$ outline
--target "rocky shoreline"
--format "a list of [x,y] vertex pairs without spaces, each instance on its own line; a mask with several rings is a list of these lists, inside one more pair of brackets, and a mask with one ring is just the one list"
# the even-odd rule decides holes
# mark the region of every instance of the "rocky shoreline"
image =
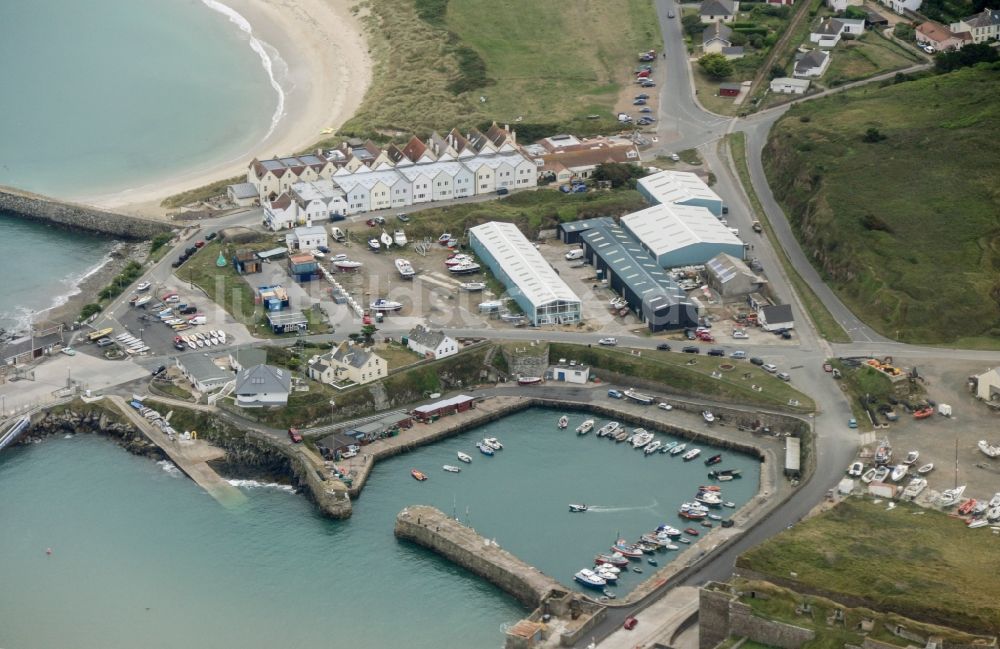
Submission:
[[47,437],[58,435],[93,434],[105,436],[132,454],[153,459],[157,461],[167,459],[161,449],[149,440],[132,425],[124,423],[100,409],[95,409],[84,412],[78,412],[71,409],[45,413],[32,423],[30,428],[17,443],[22,444],[36,443]]

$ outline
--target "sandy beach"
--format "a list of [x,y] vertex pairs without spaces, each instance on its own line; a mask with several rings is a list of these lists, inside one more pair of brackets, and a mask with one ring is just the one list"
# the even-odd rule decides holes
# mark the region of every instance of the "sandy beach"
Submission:
[[254,157],[284,155],[299,151],[322,138],[322,129],[339,128],[356,110],[366,93],[371,77],[371,63],[361,24],[351,12],[349,0],[222,0],[229,6],[244,16],[251,25],[257,38],[274,48],[287,65],[291,88],[286,88],[285,114],[271,135],[243,157],[213,164],[125,193],[87,198],[83,202],[120,212],[151,217],[163,217],[167,211],[158,204],[166,197],[230,177],[245,174],[248,162]]

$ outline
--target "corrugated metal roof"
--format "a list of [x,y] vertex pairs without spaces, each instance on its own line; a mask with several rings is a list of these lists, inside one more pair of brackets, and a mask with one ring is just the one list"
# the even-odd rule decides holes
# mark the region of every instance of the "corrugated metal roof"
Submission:
[[786,448],[785,469],[788,471],[800,471],[800,466],[801,453],[800,446],[800,438],[790,436],[786,438]]
[[494,221],[471,228],[470,233],[490,254],[527,298],[536,306],[542,305],[557,301],[572,302],[581,302],[576,295],[514,224]]
[[677,203],[698,199],[722,202],[721,198],[696,174],[689,172],[674,171],[666,170],[640,179],[637,184],[660,203]]
[[742,247],[743,243],[707,209],[703,207],[663,203],[622,217],[621,221],[656,257],[676,251],[692,245],[707,243],[733,245]]
[[687,295],[635,239],[618,226],[598,226],[584,233],[582,237],[611,270],[638,296],[643,297],[653,292],[663,293],[649,297],[650,305],[657,309],[672,304],[688,303]]

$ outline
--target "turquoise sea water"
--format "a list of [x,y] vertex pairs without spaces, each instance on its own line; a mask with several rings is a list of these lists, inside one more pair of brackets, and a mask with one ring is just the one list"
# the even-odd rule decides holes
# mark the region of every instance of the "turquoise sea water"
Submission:
[[222,14],[207,7],[201,0],[33,0],[32,2],[0,2],[0,25],[4,26],[0,47],[0,87],[5,88],[0,126],[0,183],[61,197],[91,196],[138,187],[188,168],[229,159],[245,152],[269,130],[278,99],[258,56],[243,33]]
[[[82,648],[206,646],[245,649],[279,646],[457,648],[502,646],[502,626],[518,620],[525,611],[500,591],[422,549],[393,539],[394,516],[408,504],[431,504],[458,516],[509,550],[569,585],[573,573],[610,545],[618,532],[633,537],[663,521],[678,526],[675,510],[706,478],[702,460],[689,463],[662,455],[648,457],[608,441],[555,429],[556,411],[531,410],[377,465],[348,522],[322,520],[303,497],[271,488],[248,488],[249,503],[237,512],[224,509],[186,478],[173,476],[148,460],[128,455],[106,440],[87,436],[57,438],[0,453],[0,648]],[[727,484],[724,497],[743,504],[757,488],[755,459],[727,455],[723,466],[742,468],[747,478]],[[479,455],[472,444],[485,434],[500,437],[506,448],[492,459]],[[474,462],[457,475],[441,472],[441,464],[456,464],[456,450],[472,453]],[[566,503],[583,501],[597,508],[585,514],[568,514]],[[431,479],[419,484],[408,475],[411,466],[427,472]],[[624,592],[639,582],[634,574],[617,591]]]

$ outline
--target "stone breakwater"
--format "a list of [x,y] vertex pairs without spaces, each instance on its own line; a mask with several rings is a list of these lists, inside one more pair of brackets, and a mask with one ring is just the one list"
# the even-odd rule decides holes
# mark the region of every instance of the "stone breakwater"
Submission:
[[27,444],[51,435],[82,434],[98,434],[106,436],[113,440],[126,450],[134,454],[159,460],[165,459],[165,454],[140,431],[132,425],[126,423],[102,409],[90,406],[85,410],[69,408],[42,413],[33,418],[31,426],[19,442]]
[[171,231],[171,226],[167,223],[109,212],[86,206],[62,201],[8,187],[0,186],[0,211],[6,211],[26,219],[37,221],[71,229],[84,230],[130,240],[148,239],[158,234]]

